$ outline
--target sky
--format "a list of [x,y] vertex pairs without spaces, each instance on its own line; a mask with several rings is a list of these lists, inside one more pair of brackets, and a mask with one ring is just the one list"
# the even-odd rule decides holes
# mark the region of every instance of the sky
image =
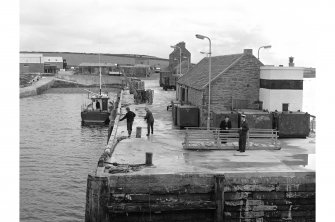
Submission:
[[296,66],[312,67],[316,66],[315,56],[317,48],[317,34],[315,30],[318,24],[319,20],[315,18],[315,11],[321,5],[314,1],[289,1],[285,0],[277,1],[246,1],[236,0],[232,1],[214,0],[199,1],[179,0],[160,1],[156,0],[79,0],[21,0],[19,8],[20,51],[57,51],[103,53],[142,54],[166,58],[173,50],[170,46],[182,41],[186,42],[186,47],[191,53],[192,63],[198,63],[204,56],[200,51],[208,51],[209,43],[207,39],[201,40],[196,38],[194,34],[201,34],[210,38],[212,45],[212,56],[240,53],[246,48],[253,49],[253,53],[257,58],[257,53],[260,46],[271,45],[271,49],[260,49],[260,60],[267,65],[288,65],[288,57],[293,56]]

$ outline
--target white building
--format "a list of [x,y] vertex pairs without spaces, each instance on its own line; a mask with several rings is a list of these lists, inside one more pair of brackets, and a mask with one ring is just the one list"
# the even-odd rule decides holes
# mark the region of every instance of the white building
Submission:
[[260,69],[260,85],[259,100],[263,102],[263,109],[270,111],[298,111],[298,110],[302,111],[303,103],[303,80],[304,68],[300,67],[283,67],[265,66],[261,66]]

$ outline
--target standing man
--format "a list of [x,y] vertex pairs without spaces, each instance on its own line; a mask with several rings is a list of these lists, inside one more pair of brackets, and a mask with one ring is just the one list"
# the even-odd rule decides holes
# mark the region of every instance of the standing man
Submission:
[[127,125],[128,137],[129,139],[131,135],[133,122],[136,115],[134,112],[130,111],[130,108],[128,107],[126,108],[127,112],[126,115],[122,118],[119,120],[122,121],[125,119],[127,119]]
[[150,108],[145,107],[146,112],[146,116],[144,118],[147,122],[147,131],[148,129],[147,133],[148,132],[146,136],[149,136],[150,134],[150,127],[151,129],[151,134],[153,134],[153,129],[154,119],[152,113],[149,109]]
[[[225,119],[221,122],[220,127],[221,133],[225,133],[229,132],[226,130],[230,130],[232,128],[231,123],[231,121],[230,121],[228,116],[225,116]],[[226,143],[227,142],[227,138],[224,137],[224,134],[223,137],[223,143]]]
[[239,130],[239,149],[236,151],[245,152],[246,145],[247,135],[249,129],[248,124],[246,120],[246,117],[243,113],[241,116],[241,126]]

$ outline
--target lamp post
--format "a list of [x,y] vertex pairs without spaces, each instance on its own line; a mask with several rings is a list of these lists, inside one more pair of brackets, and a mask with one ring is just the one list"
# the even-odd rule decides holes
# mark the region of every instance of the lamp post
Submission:
[[259,47],[258,52],[258,61],[259,59],[259,52],[261,48],[268,49],[266,48],[271,48],[271,45],[265,45],[267,46],[263,46]]
[[180,68],[179,66],[179,72],[180,70],[179,74],[181,74],[181,47],[180,47],[176,45],[175,46],[171,46],[171,48],[175,48],[173,49],[178,48],[179,48],[180,52],[180,59],[179,57],[180,61],[179,64]]
[[209,59],[209,91],[208,89],[209,93],[208,106],[208,111],[207,126],[207,130],[211,129],[210,128],[210,110],[211,94],[211,41],[209,37],[203,35],[197,34],[196,33],[196,38],[201,39],[205,39],[206,37],[209,41],[209,53],[208,51]]

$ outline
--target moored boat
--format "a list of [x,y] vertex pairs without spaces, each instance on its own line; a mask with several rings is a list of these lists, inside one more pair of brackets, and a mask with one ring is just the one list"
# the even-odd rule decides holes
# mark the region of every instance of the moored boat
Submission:
[[[108,94],[103,94],[101,91],[101,66],[99,69],[100,81],[99,87],[100,86],[99,94],[86,90],[86,91],[90,92],[91,96],[90,94],[91,103],[87,105],[83,105],[81,111],[82,126],[83,125],[108,125],[110,121],[110,116],[112,109],[112,102],[109,101],[110,98],[109,98]],[[99,55],[99,65],[100,63],[100,53]]]
[[109,117],[111,113],[111,110],[108,95],[104,94],[92,94],[90,100],[91,98],[91,102],[90,104],[86,106],[82,106],[81,117],[83,126],[84,125],[90,125],[94,124],[103,125],[108,125],[110,121]]

